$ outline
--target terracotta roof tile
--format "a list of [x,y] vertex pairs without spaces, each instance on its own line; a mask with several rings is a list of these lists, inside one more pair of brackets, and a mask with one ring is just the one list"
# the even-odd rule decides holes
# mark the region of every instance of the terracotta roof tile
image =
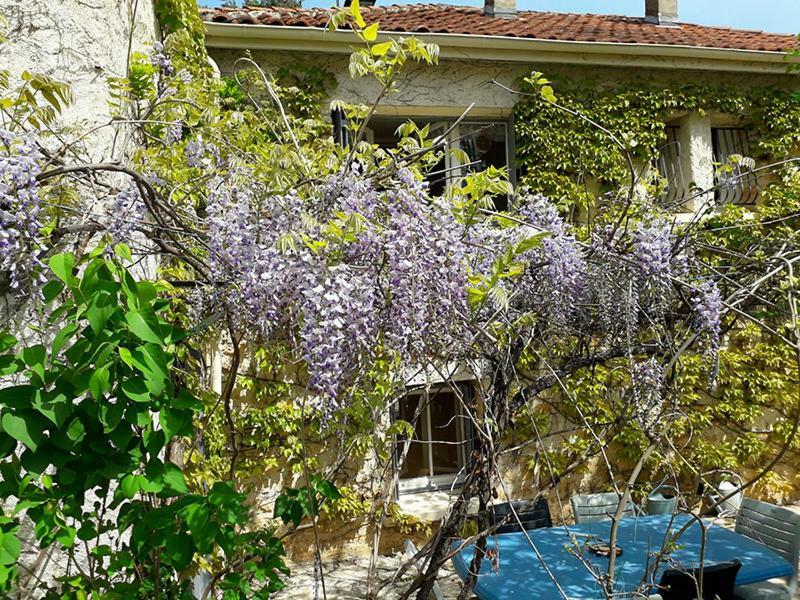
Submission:
[[[410,4],[367,7],[361,9],[367,23],[379,21],[382,31],[405,33],[441,33],[514,37],[549,40],[649,44],[781,52],[797,46],[797,40],[794,36],[681,23],[676,26],[660,26],[647,22],[642,18],[609,15],[553,13],[549,12],[519,11],[516,19],[507,19],[484,16],[483,8],[435,4]],[[248,7],[243,9],[235,8],[200,9],[204,21],[221,23],[305,27],[326,27],[332,9],[271,7],[267,8]]]

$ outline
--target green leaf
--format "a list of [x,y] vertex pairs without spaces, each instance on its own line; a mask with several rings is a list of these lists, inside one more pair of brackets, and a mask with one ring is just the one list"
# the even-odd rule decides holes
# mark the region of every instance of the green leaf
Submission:
[[379,23],[376,22],[369,26],[365,28],[363,32],[363,36],[366,41],[371,42],[375,41],[377,38]]
[[131,311],[126,313],[125,317],[131,332],[143,341],[154,343],[161,345],[165,343],[163,339],[156,331],[158,327],[150,324],[139,311]]
[[65,423],[68,417],[72,412],[73,405],[65,394],[57,391],[47,392],[36,392],[33,401],[33,407],[57,426],[60,427]]
[[46,358],[46,353],[45,348],[40,344],[27,347],[21,350],[20,355],[25,364],[31,368],[43,365]]
[[312,477],[312,488],[324,498],[333,500],[342,498],[341,494],[333,483],[317,475]]
[[70,548],[74,545],[76,533],[75,527],[65,526],[60,528],[56,535],[56,539],[60,544],[66,548]]
[[11,386],[0,389],[0,407],[8,407],[22,409],[32,406],[35,392],[37,388],[31,385],[21,385],[17,386]]
[[126,397],[135,402],[150,402],[150,393],[146,384],[141,378],[129,378],[122,382],[121,388]]
[[553,88],[549,85],[543,85],[540,89],[540,93],[545,100],[552,103],[555,103],[557,99],[554,92]]
[[366,24],[361,14],[360,9],[359,0],[352,0],[350,7],[350,13],[354,20],[357,25],[362,28],[366,27]]
[[97,537],[97,532],[95,527],[93,523],[89,522],[85,523],[78,529],[77,534],[78,539],[85,541],[90,541]]
[[414,433],[414,427],[408,422],[397,418],[386,431],[386,436],[398,435],[404,437],[413,437]]
[[14,336],[7,333],[3,333],[5,334],[0,335],[0,352],[5,352],[13,348],[17,344],[17,340]]
[[373,56],[380,57],[385,56],[392,47],[394,42],[388,41],[382,43],[376,44],[371,47],[370,50]]
[[5,531],[0,534],[0,564],[9,565],[16,563],[19,558],[21,549],[19,540],[16,534],[16,531]]
[[89,322],[92,330],[96,335],[102,332],[111,316],[118,310],[117,300],[115,295],[106,291],[96,291],[92,296],[89,307],[86,311],[85,316]]
[[43,286],[42,291],[43,297],[45,304],[50,304],[61,292],[64,288],[64,284],[59,281],[51,281]]
[[80,419],[77,418],[72,421],[68,427],[66,432],[67,436],[70,440],[74,442],[78,442],[83,439],[85,432],[85,427]]
[[167,441],[178,435],[187,435],[191,433],[192,417],[190,411],[177,410],[173,410],[169,408],[163,408],[159,414],[159,421]]
[[208,495],[208,501],[213,505],[217,507],[221,507],[226,504],[233,502],[237,502],[241,500],[240,495],[229,484],[222,482],[216,482],[212,487],[212,488]]
[[121,243],[115,244],[114,250],[115,254],[124,260],[128,261],[128,262],[132,261],[132,253],[130,248],[127,244]]
[[17,373],[23,369],[22,363],[16,357],[9,355],[0,355],[0,377]]
[[190,391],[185,388],[182,388],[174,399],[171,406],[177,409],[188,409],[196,412],[203,410],[203,403],[194,396]]
[[162,477],[162,481],[165,487],[168,491],[180,494],[184,494],[188,493],[188,490],[182,470],[176,465],[172,463],[165,463]]
[[180,532],[168,535],[165,543],[166,555],[175,570],[181,571],[185,569],[190,563],[194,553],[194,550],[191,538],[185,534]]
[[23,452],[20,458],[20,464],[28,471],[33,474],[42,474],[46,472],[54,459],[58,456],[58,452],[54,452],[50,444],[41,445],[36,452],[27,449]]
[[527,237],[517,243],[514,251],[518,254],[526,252],[533,249],[541,247],[542,240],[551,234],[545,232],[530,236]]
[[2,416],[0,422],[4,431],[9,435],[33,451],[37,450],[38,444],[43,440],[42,429],[38,423],[30,417],[24,418],[5,412]]
[[106,365],[93,372],[89,380],[89,388],[92,395],[97,400],[101,399],[110,388],[110,374],[108,365]]
[[116,401],[118,402],[111,403],[105,402],[101,405],[99,418],[103,426],[104,433],[109,433],[117,427],[120,423],[126,407],[124,402]]
[[49,265],[54,274],[66,284],[69,285],[74,282],[74,277],[72,273],[75,259],[73,255],[69,253],[60,253],[50,258]]
[[57,333],[52,342],[51,351],[52,355],[55,356],[60,352],[69,340],[77,331],[80,327],[74,323],[70,323],[64,327]]
[[201,504],[198,503],[187,506],[185,510],[185,519],[197,547],[200,552],[206,552],[210,551],[213,545],[213,539],[216,532],[213,523],[209,523],[210,514],[207,508]]
[[124,497],[132,500],[139,491],[139,484],[137,478],[137,476],[128,474],[124,476],[120,482],[119,488]]
[[4,432],[0,432],[0,458],[4,458],[9,456],[13,453],[16,448],[17,444],[16,440],[6,433]]

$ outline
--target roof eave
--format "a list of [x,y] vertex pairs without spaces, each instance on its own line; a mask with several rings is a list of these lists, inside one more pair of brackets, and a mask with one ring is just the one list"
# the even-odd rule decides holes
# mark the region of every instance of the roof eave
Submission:
[[[498,36],[472,35],[442,33],[380,32],[383,38],[411,35],[439,46],[441,58],[514,62],[560,63],[594,65],[741,72],[786,73],[789,63],[800,63],[800,59],[778,52],[652,44],[547,40]],[[350,31],[331,31],[322,28],[206,22],[206,46],[214,48],[231,48],[299,51],[349,54],[358,41]]]

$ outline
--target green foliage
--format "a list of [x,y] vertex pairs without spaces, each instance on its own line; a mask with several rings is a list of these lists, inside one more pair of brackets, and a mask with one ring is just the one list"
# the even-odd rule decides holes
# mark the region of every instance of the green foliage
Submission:
[[[593,205],[596,197],[583,186],[587,179],[599,182],[601,191],[620,188],[630,175],[622,148],[609,142],[608,135],[585,120],[590,119],[610,131],[635,158],[643,163],[650,161],[666,141],[666,125],[669,119],[686,111],[714,111],[737,116],[754,129],[756,158],[766,156],[777,158],[787,156],[800,145],[800,101],[791,91],[768,87],[756,87],[746,90],[690,84],[657,86],[642,82],[613,85],[590,81],[559,79],[553,85],[537,73],[523,80],[523,91],[531,93],[515,106],[515,123],[517,162],[523,173],[521,184],[556,199],[564,210]],[[572,111],[579,111],[585,118],[578,117],[555,106],[554,102]]]
[[327,500],[338,500],[343,497],[334,484],[318,475],[311,475],[309,485],[298,488],[289,487],[283,490],[276,500],[274,514],[275,518],[281,519],[284,524],[292,523],[297,527],[304,517],[311,518],[319,514],[321,503]]
[[36,129],[45,129],[53,124],[57,116],[65,106],[71,105],[73,99],[69,86],[45,75],[23,71],[20,77],[22,84],[10,90],[10,73],[5,70],[0,70],[0,110],[7,122],[6,126],[12,129],[21,129],[25,127],[32,127]]
[[[0,338],[0,374],[15,377],[0,390],[1,499],[17,498],[13,513],[0,521],[0,583],[6,591],[17,577],[18,544],[14,539],[22,513],[33,521],[35,536],[43,547],[58,546],[67,550],[86,542],[90,569],[59,577],[60,592],[48,591],[52,597],[79,598],[96,593],[105,598],[192,597],[184,574],[198,555],[222,553],[226,565],[219,573],[219,585],[228,598],[266,598],[280,586],[279,574],[285,572],[281,544],[267,531],[245,531],[249,517],[246,497],[224,482],[213,485],[207,495],[190,494],[180,467],[162,458],[174,440],[193,435],[192,420],[202,405],[174,376],[175,347],[185,341],[186,333],[163,318],[167,304],[157,284],[135,280],[116,258],[105,258],[102,247],[78,261],[73,254],[57,254],[49,260],[54,279],[43,288],[47,329],[53,331],[47,342],[22,344],[8,334]],[[130,257],[130,249],[118,245],[116,256]],[[89,492],[100,501],[87,503]]]

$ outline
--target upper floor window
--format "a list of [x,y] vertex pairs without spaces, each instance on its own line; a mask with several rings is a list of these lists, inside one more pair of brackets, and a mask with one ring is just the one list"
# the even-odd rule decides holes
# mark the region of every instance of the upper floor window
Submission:
[[720,203],[754,204],[758,198],[759,192],[757,175],[753,170],[753,164],[750,155],[750,141],[747,129],[738,127],[718,127],[712,129],[712,139],[715,170],[716,200]]
[[[419,126],[429,125],[429,140],[445,134],[448,148],[461,150],[464,155],[460,160],[452,153],[446,153],[442,160],[429,171],[427,178],[431,194],[435,196],[442,195],[451,181],[470,172],[479,172],[491,166],[506,170],[510,180],[514,175],[514,171],[508,167],[513,164],[511,129],[509,122],[503,120],[465,121],[453,127],[453,121],[414,118],[415,123]],[[392,147],[398,143],[397,127],[409,119],[400,117],[395,118],[377,117],[370,122],[368,139],[379,146]],[[498,210],[507,209],[508,197],[495,198],[495,205]]]
[[661,178],[663,185],[661,197],[665,206],[676,207],[682,204],[686,199],[686,185],[683,172],[680,141],[681,129],[678,125],[667,125],[665,132],[667,140],[659,149],[655,161],[655,166]]

